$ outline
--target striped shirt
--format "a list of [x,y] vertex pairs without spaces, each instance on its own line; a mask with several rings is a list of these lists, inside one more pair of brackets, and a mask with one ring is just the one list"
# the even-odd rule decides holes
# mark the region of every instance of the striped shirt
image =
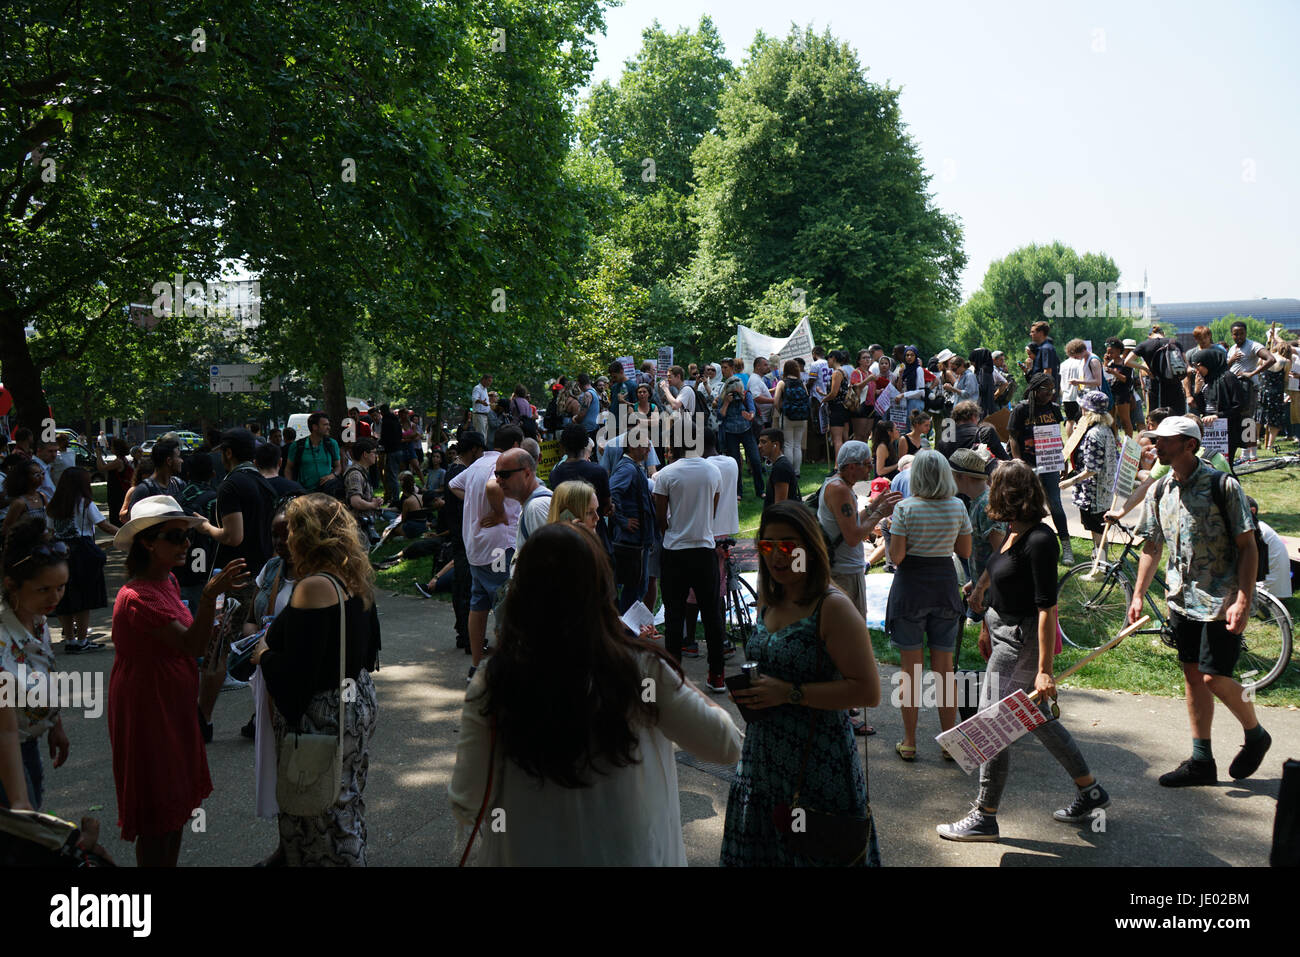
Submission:
[[906,554],[921,557],[946,557],[952,554],[956,538],[960,535],[973,533],[968,511],[958,498],[935,500],[909,497],[896,505],[891,518],[891,535],[907,537]]

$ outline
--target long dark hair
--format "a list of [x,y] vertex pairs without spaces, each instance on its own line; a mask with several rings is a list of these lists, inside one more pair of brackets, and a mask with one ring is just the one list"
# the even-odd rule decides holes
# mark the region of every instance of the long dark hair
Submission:
[[37,460],[15,455],[6,460],[6,466],[15,459],[20,459],[7,468],[4,484],[4,492],[8,501],[14,501],[24,497],[37,489],[40,483],[33,481],[31,467]]
[[872,452],[874,457],[875,449],[882,444],[886,444],[892,454],[897,451],[897,446],[890,434],[895,425],[890,419],[886,418],[876,421],[872,428],[871,441]]
[[47,514],[53,519],[71,519],[80,511],[93,501],[90,478],[90,473],[84,468],[73,466],[66,469],[60,477],[55,493],[47,507]]
[[514,574],[500,612],[499,647],[488,664],[483,712],[494,723],[503,753],[534,778],[570,788],[590,787],[590,771],[600,772],[597,761],[619,768],[637,762],[638,725],[652,723],[658,715],[654,703],[644,701],[639,651],[661,656],[680,677],[680,668],[654,645],[628,637],[612,599],[613,579],[610,563],[592,534],[567,523],[542,526],[531,535],[514,560]]
[[51,543],[44,520],[39,518],[32,518],[19,521],[11,528],[3,543],[3,553],[0,560],[3,570],[3,579],[12,581],[19,586],[40,573],[46,568],[67,562],[66,553],[59,555],[48,549]]

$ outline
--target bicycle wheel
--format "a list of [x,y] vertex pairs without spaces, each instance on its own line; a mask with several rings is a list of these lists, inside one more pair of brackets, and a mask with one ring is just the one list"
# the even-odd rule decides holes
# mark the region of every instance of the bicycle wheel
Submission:
[[1251,616],[1241,637],[1242,648],[1233,676],[1244,688],[1259,691],[1275,681],[1289,665],[1292,647],[1292,628],[1289,614],[1280,601],[1269,593],[1257,590]]
[[757,607],[757,598],[754,589],[742,578],[737,574],[728,592],[727,599],[726,637],[735,645],[743,646],[754,632],[754,611],[751,606]]
[[1101,564],[1096,575],[1092,576],[1092,562],[1084,562],[1071,567],[1061,579],[1058,586],[1058,603],[1059,623],[1064,642],[1078,648],[1095,649],[1114,637],[1126,624],[1127,610],[1132,597],[1132,586],[1126,575],[1115,565]]

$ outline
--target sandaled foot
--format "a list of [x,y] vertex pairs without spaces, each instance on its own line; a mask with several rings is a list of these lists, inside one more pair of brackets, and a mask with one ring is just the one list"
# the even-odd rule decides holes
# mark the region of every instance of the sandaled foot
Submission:
[[916,750],[915,746],[905,746],[902,742],[898,742],[895,749],[900,758],[907,762],[912,762],[916,760]]

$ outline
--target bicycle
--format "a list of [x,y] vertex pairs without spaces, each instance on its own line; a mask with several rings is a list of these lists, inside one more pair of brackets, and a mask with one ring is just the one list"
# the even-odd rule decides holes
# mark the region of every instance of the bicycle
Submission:
[[757,596],[753,587],[742,577],[739,564],[731,552],[737,542],[731,538],[724,538],[717,543],[725,564],[726,577],[723,598],[723,618],[725,639],[733,645],[742,648],[754,631],[754,610],[757,606]]
[[1237,475],[1245,475],[1300,464],[1300,454],[1286,454],[1239,464],[1234,466],[1232,471]]
[[[1099,647],[1125,626],[1137,574],[1138,538],[1130,527],[1117,523],[1115,527],[1127,537],[1118,561],[1080,562],[1065,572],[1058,585],[1059,625],[1063,641],[1077,648],[1091,649]],[[1274,682],[1289,666],[1292,650],[1292,621],[1285,606],[1261,585],[1257,583],[1251,615],[1241,636],[1241,650],[1233,676],[1245,689],[1260,690]],[[1164,577],[1158,571],[1143,600],[1158,628],[1139,630],[1135,634],[1160,636],[1168,645],[1169,622],[1152,595],[1166,593]],[[1108,529],[1102,545],[1103,554],[1107,554]]]

